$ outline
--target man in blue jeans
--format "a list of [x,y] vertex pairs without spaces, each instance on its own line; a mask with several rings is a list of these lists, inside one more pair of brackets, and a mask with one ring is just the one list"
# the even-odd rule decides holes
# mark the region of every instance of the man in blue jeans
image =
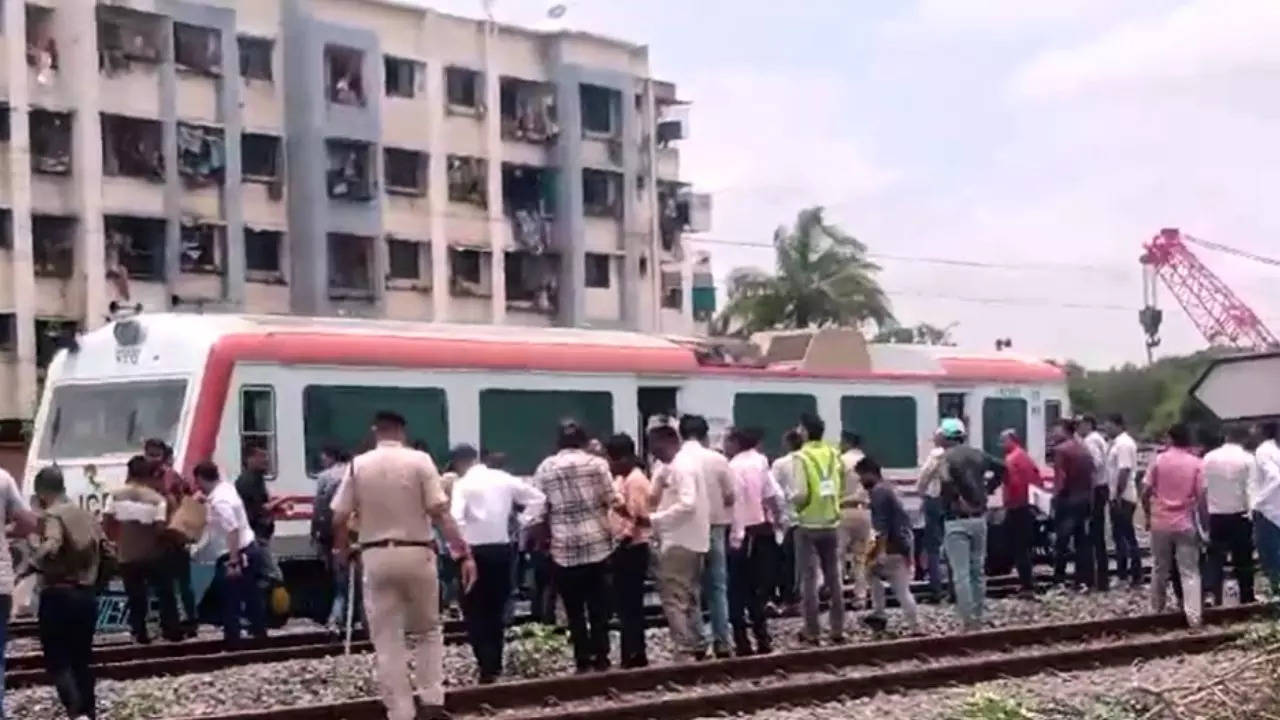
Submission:
[[[22,497],[12,476],[0,468],[0,528],[11,522],[15,524],[16,533],[20,536],[25,536],[35,531],[38,519]],[[12,596],[14,591],[15,579],[7,535],[0,531],[0,720],[4,719],[3,702],[4,652],[7,639],[8,620],[12,610]]]
[[966,430],[963,422],[955,417],[942,420],[939,430],[945,448],[943,458],[946,469],[941,485],[941,496],[945,521],[944,528],[944,544],[956,595],[957,610],[966,631],[978,630],[982,626],[985,598],[985,568],[987,533],[987,496],[1001,481],[1002,465],[980,450],[966,444]]
[[266,616],[265,599],[256,582],[264,574],[263,557],[248,518],[244,504],[235,486],[222,478],[216,464],[206,461],[197,465],[194,470],[195,477],[207,498],[209,543],[220,549],[214,583],[218,587],[221,600],[225,644],[232,646],[237,645],[241,636],[241,617],[248,621],[251,635],[256,638],[266,637]]
[[[684,456],[686,463],[697,466],[701,471],[700,478],[708,498],[710,522],[710,544],[702,574],[702,593],[710,614],[713,650],[716,657],[726,658],[731,656],[732,633],[729,616],[728,592],[727,545],[734,500],[734,483],[728,460],[725,456],[707,447],[709,427],[702,416],[686,415],[680,418],[679,431],[683,442],[677,457]],[[702,630],[705,639],[705,629],[699,616],[693,626]]]

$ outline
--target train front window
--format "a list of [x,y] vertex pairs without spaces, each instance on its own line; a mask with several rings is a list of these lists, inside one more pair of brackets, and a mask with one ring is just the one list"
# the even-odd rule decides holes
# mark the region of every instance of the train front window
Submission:
[[172,446],[176,436],[187,384],[185,380],[157,380],[113,383],[98,385],[66,385],[55,388],[40,445],[40,458],[47,460],[84,458],[141,452],[143,442],[150,438],[161,438]]

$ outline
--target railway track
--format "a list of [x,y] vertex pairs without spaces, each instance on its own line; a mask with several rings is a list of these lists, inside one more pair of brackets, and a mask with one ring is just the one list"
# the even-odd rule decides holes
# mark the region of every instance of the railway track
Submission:
[[[805,704],[895,690],[977,682],[1002,677],[1028,675],[1048,669],[1066,670],[1127,663],[1137,659],[1211,650],[1238,639],[1243,631],[1228,625],[1258,618],[1273,611],[1269,606],[1253,605],[1209,610],[1205,617],[1211,628],[1185,633],[1180,614],[1149,615],[1078,623],[1028,626],[960,635],[917,638],[839,646],[772,655],[690,664],[686,663],[579,676],[565,676],[454,689],[447,693],[446,706],[456,714],[498,715],[506,720],[645,720],[658,717],[669,720],[761,710],[786,704]],[[331,704],[272,708],[199,716],[199,720],[373,720],[385,717],[381,703],[373,697]],[[1115,636],[1172,631],[1172,635],[1111,640]],[[1092,642],[1090,647],[1037,648],[1043,645]],[[969,657],[986,651],[989,657]],[[912,667],[890,667],[914,662]]]
[[[138,645],[130,642],[103,644],[94,649],[94,666],[97,677],[120,680],[201,672],[254,663],[262,663],[335,656],[344,653],[344,644],[330,632],[319,630],[275,635],[261,640],[246,639],[238,650],[228,652],[220,639],[195,640],[173,643]],[[49,683],[41,653],[25,653],[6,657],[5,686],[13,689]],[[989,579],[988,593],[992,598],[1013,595],[1019,590],[1017,578],[1011,575]],[[445,644],[464,644],[467,640],[461,621],[448,621],[445,626]],[[352,652],[362,653],[373,650],[363,631],[353,634]],[[663,627],[666,623],[659,607],[650,607],[646,620],[649,627]],[[851,603],[853,590],[846,590],[846,603]],[[927,592],[927,587],[914,588],[919,594]],[[528,622],[528,617],[516,620]]]

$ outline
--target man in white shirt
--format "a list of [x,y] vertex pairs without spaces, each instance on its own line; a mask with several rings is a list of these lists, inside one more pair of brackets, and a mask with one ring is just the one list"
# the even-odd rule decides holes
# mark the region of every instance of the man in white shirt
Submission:
[[705,486],[700,477],[700,463],[688,455],[680,456],[681,439],[672,427],[661,425],[651,429],[648,434],[650,452],[662,463],[653,480],[650,501],[651,507],[657,508],[649,517],[658,541],[657,574],[660,598],[671,636],[678,652],[688,659],[701,660],[706,654],[706,642],[702,634],[700,593],[703,562],[710,546],[709,510]]
[[780,603],[793,612],[798,611],[800,575],[800,571],[796,562],[795,541],[796,514],[792,500],[797,495],[795,473],[795,455],[804,443],[799,429],[793,428],[785,432],[782,439],[783,454],[773,461],[771,468],[771,475],[782,493],[784,501],[783,533],[781,550],[782,560],[777,577],[776,597]]
[[1242,426],[1233,426],[1227,429],[1226,442],[1203,457],[1203,477],[1206,490],[1209,515],[1209,543],[1206,567],[1206,585],[1216,606],[1223,606],[1223,571],[1226,554],[1230,554],[1239,587],[1240,603],[1254,602],[1253,527],[1249,517],[1249,492],[1253,476],[1258,470],[1256,459],[1242,446],[1248,438],[1248,429]]
[[222,615],[225,644],[235,646],[240,640],[242,615],[249,623],[251,635],[256,638],[266,637],[266,617],[265,598],[257,586],[257,579],[263,574],[264,562],[260,547],[250,526],[245,506],[235,486],[222,477],[215,463],[206,461],[196,465],[193,474],[207,498],[208,517],[206,527],[206,542],[217,559],[215,582],[221,586]]
[[1117,558],[1117,576],[1123,583],[1127,578],[1134,587],[1142,585],[1142,567],[1134,520],[1138,499],[1136,484],[1137,444],[1126,430],[1123,416],[1117,413],[1109,416],[1104,424],[1104,430],[1111,441],[1107,454],[1105,467],[1110,498],[1110,516],[1112,527],[1112,536]]
[[477,662],[480,684],[492,684],[502,672],[505,628],[505,607],[510,594],[515,549],[510,536],[510,517],[519,505],[523,508],[519,517],[521,526],[529,526],[541,513],[547,498],[542,492],[505,471],[490,468],[478,460],[478,452],[471,445],[459,445],[451,452],[451,465],[460,476],[451,489],[450,511],[473,555],[477,568],[477,581],[463,597],[461,603],[470,643]]
[[[732,521],[732,509],[734,502],[734,483],[727,458],[707,446],[709,429],[705,418],[695,415],[685,415],[680,418],[679,431],[683,441],[678,457],[699,469],[700,481],[704,484],[708,507],[710,530],[710,542],[702,574],[702,593],[706,598],[709,611],[713,650],[717,658],[731,657],[731,627],[729,617],[727,551],[728,534]],[[699,611],[697,626],[705,641],[706,633]]]
[[1108,442],[1098,430],[1096,417],[1088,413],[1080,419],[1078,430],[1093,462],[1093,485],[1091,511],[1089,525],[1089,539],[1093,554],[1095,574],[1094,584],[1097,590],[1104,591],[1109,588],[1109,560],[1106,543],[1106,521],[1110,495],[1106,467],[1106,460],[1108,453]]
[[1259,425],[1256,430],[1261,442],[1255,453],[1258,466],[1251,486],[1250,499],[1258,551],[1262,567],[1270,582],[1272,600],[1280,599],[1280,445],[1276,442],[1280,434],[1280,423],[1268,422]]

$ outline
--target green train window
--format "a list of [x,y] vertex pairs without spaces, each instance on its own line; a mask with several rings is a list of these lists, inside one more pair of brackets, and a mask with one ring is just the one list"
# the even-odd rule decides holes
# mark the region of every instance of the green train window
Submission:
[[915,468],[918,463],[917,407],[915,398],[910,396],[844,396],[841,400],[841,421],[843,430],[855,432],[861,436],[863,450],[886,468]]
[[772,459],[783,454],[781,437],[787,430],[797,427],[801,416],[805,413],[817,413],[817,404],[814,396],[805,394],[761,393],[738,393],[734,395],[733,414],[734,427],[759,429],[763,434],[761,450]]
[[1020,398],[1004,398],[990,397],[983,400],[983,449],[992,456],[999,458],[1004,456],[999,437],[1003,430],[1013,428],[1025,444],[1027,440],[1027,400]]
[[482,449],[506,453],[508,471],[518,474],[531,474],[540,462],[555,451],[556,430],[560,421],[567,418],[576,419],[594,437],[605,439],[613,432],[613,395],[606,391],[541,391],[490,389],[480,392],[480,440]]
[[381,410],[393,410],[403,415],[407,422],[407,438],[411,444],[423,443],[439,467],[448,461],[449,443],[446,391],[439,388],[341,385],[310,385],[303,390],[304,442],[308,472],[317,472],[319,468],[319,454],[326,444],[335,444],[354,454],[368,449],[372,443],[371,425],[375,413]]

